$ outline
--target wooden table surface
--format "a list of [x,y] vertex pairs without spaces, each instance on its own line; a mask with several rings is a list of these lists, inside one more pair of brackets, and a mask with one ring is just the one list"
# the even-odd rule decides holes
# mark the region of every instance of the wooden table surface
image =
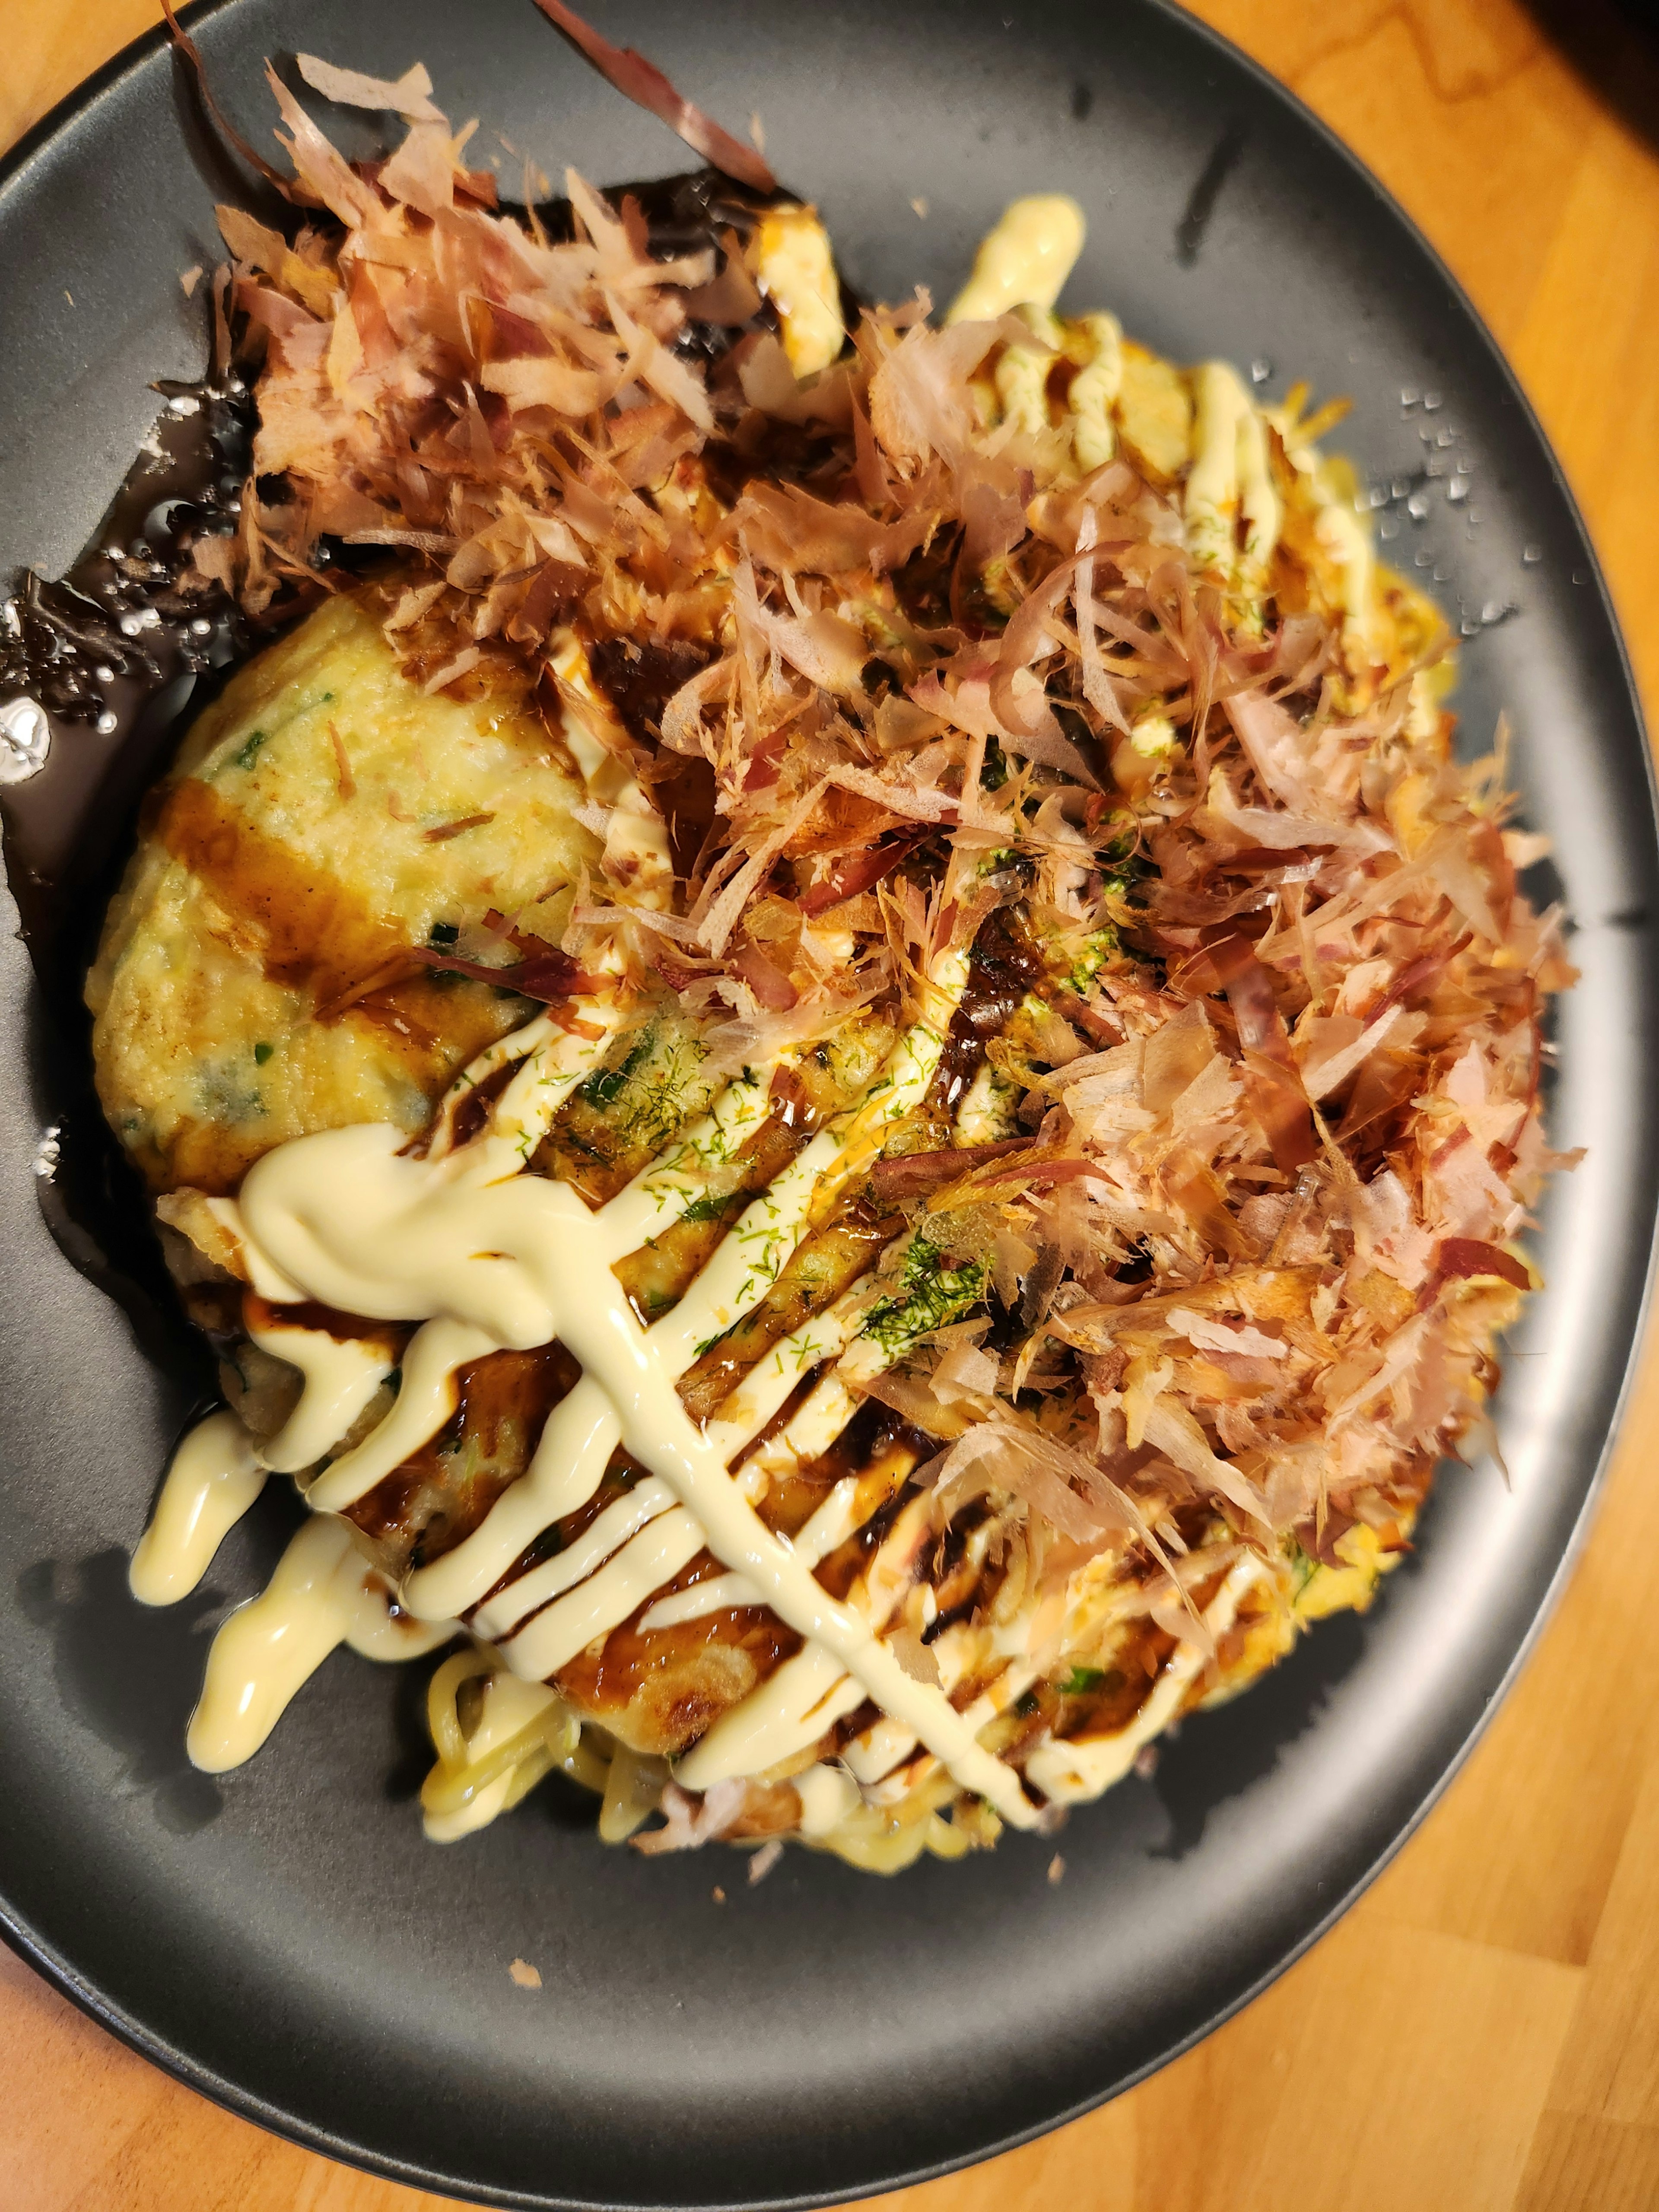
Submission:
[[[888,2212],[1648,2212],[1659,2203],[1659,1637],[1650,1623],[1659,1508],[1650,1440],[1659,1428],[1659,1350],[1650,1349],[1593,1537],[1534,1660],[1462,1777],[1389,1872],[1334,1933],[1240,2017],[1162,2075],[1084,2121],[967,2174],[879,2200]],[[1659,728],[1659,61],[1603,0],[1202,0],[1196,11],[1266,64],[1337,130],[1404,204],[1465,283],[1535,404],[1587,515],[1623,620],[1651,720]],[[232,2118],[131,2054],[0,1950],[0,2212],[412,2212],[441,2201],[336,2166]],[[0,0],[0,146],[161,14],[156,0]]]

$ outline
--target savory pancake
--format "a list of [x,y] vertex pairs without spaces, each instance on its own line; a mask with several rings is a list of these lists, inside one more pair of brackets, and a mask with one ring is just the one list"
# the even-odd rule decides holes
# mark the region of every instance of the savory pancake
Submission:
[[[1500,759],[1462,766],[1442,704],[1449,638],[1426,599],[1383,568],[1303,388],[1269,405],[1227,363],[1165,362],[1100,313],[1060,313],[1083,215],[1059,195],[1015,203],[938,327],[923,296],[851,331],[823,225],[783,195],[738,210],[709,175],[655,192],[680,228],[573,175],[552,222],[506,216],[434,110],[385,164],[351,167],[276,85],[314,222],[288,238],[228,210],[235,305],[258,336],[259,425],[239,538],[204,542],[198,578],[262,609],[343,542],[405,548],[406,572],[323,608],[232,684],[158,794],[91,985],[106,1108],[151,1184],[191,1307],[225,1352],[228,1401],[180,1449],[132,1571],[152,1602],[191,1589],[269,1470],[296,1478],[311,1512],[266,1590],[220,1628],[188,1742],[212,1771],[248,1758],[331,1648],[402,1657],[455,1646],[430,1679],[427,1832],[448,1842],[492,1820],[556,1766],[603,1794],[600,1834],[651,1851],[790,1836],[880,1871],[1042,1828],[1130,1772],[1183,1711],[1234,1695],[1325,1613],[1363,1605],[1407,1549],[1438,1461],[1482,1430],[1499,1333],[1533,1279],[1516,1241],[1551,1166],[1539,1105],[1541,1003],[1570,979],[1555,924],[1520,894]],[[409,93],[301,66],[371,106]]]
[[580,874],[599,849],[574,817],[582,793],[564,753],[521,693],[426,691],[408,679],[369,595],[334,598],[236,676],[189,731],[172,775],[154,795],[88,981],[99,1092],[113,1129],[154,1189],[228,1193],[261,1153],[309,1130],[373,1120],[417,1133],[457,1068],[525,1018],[525,1001],[488,983],[423,965],[425,951],[500,963],[507,947],[485,918],[509,915],[519,932],[557,944]]

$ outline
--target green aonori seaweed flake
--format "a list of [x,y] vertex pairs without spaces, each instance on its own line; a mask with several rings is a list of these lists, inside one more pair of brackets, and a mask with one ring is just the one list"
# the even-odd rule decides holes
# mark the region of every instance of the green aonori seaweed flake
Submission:
[[693,1200],[684,1209],[679,1218],[685,1224],[703,1223],[720,1220],[741,1200],[742,1193],[723,1196],[707,1193]]
[[919,1234],[913,1238],[905,1257],[898,1295],[878,1302],[866,1318],[864,1332],[896,1357],[921,1337],[956,1320],[983,1299],[987,1271],[982,1264],[973,1261],[954,1269],[944,1266],[942,1249]]
[[649,1056],[651,1040],[648,1031],[618,1066],[598,1073],[580,1086],[580,1096],[589,1105],[599,1109],[608,1107],[617,1100],[627,1082]]

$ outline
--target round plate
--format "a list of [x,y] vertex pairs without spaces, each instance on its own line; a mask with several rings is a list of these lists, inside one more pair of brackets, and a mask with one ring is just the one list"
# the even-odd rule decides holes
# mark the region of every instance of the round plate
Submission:
[[[274,1496],[224,1549],[203,1594],[174,1612],[146,1613],[126,1596],[124,1562],[202,1371],[131,1298],[125,1310],[68,1262],[33,1194],[57,1051],[21,945],[0,943],[1,1399],[0,1891],[12,1941],[109,2027],[199,2088],[294,2138],[441,2191],[512,2204],[781,2205],[859,2195],[988,2154],[1108,2097],[1206,2033],[1307,1946],[1396,1847],[1464,1754],[1547,1608],[1594,1491],[1641,1316],[1659,1166],[1659,891],[1649,762],[1618,637],[1561,475],[1504,366],[1445,270],[1373,181],[1279,88],[1190,21],[1145,0],[1007,8],[1007,0],[595,2],[600,27],[650,52],[687,93],[734,125],[758,109],[781,173],[824,210],[847,276],[866,297],[950,292],[1008,197],[1060,185],[1083,202],[1091,239],[1069,293],[1175,358],[1231,357],[1275,392],[1293,374],[1356,402],[1337,439],[1377,492],[1390,558],[1425,574],[1468,636],[1459,702],[1469,744],[1484,750],[1506,710],[1525,820],[1550,832],[1583,980],[1560,1009],[1553,1132],[1589,1157],[1551,1192],[1535,1247],[1549,1281],[1510,1347],[1498,1419],[1510,1488],[1490,1465],[1446,1471],[1414,1554],[1367,1619],[1335,1618],[1241,1703],[1188,1722],[1157,1769],[1070,1820],[1063,1883],[1045,1879],[1054,1843],[1011,1834],[994,1854],[877,1880],[798,1850],[757,1890],[726,1850],[647,1862],[595,1840],[590,1807],[544,1789],[514,1816],[448,1850],[420,1839],[420,1676],[331,1658],[251,1768],[221,1782],[192,1774],[181,1748],[210,1626],[268,1571],[286,1521]],[[204,320],[178,274],[218,254],[210,205],[239,188],[174,60],[155,37],[131,49],[15,155],[0,182],[9,338],[0,358],[0,563],[63,564],[92,530],[154,414],[148,380],[200,371]],[[223,105],[266,144],[262,59],[305,47],[384,76],[424,59],[452,118],[482,117],[474,157],[611,180],[688,167],[672,138],[593,77],[524,0],[229,0],[193,23]],[[373,151],[380,118],[333,115],[349,151]],[[540,1969],[538,1992],[509,1978],[515,1957]]]

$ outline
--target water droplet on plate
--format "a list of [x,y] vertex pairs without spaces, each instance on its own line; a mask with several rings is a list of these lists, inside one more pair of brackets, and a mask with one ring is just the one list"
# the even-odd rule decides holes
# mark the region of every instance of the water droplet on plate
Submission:
[[1535,564],[1543,559],[1543,547],[1534,544],[1528,544],[1523,549],[1522,558],[1523,563],[1528,565]]
[[1423,405],[1426,413],[1437,410],[1443,404],[1443,395],[1437,392],[1425,391],[1423,396]]

